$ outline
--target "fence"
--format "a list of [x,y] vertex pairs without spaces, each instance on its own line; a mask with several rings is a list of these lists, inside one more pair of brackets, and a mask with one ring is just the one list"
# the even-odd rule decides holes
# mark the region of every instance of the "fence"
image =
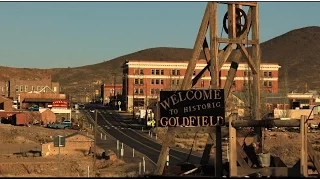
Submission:
[[[98,127],[97,130],[98,130],[96,138],[97,142],[97,146],[105,150],[109,150],[115,152],[118,158],[123,160],[126,162],[128,162],[136,164],[136,166],[135,170],[137,175],[140,175],[149,173],[154,171],[156,167],[154,163],[153,163],[144,155],[131,147],[128,146],[122,142],[114,138],[105,131],[104,131],[102,127]],[[87,115],[89,122],[89,128],[93,129],[94,125],[94,121],[90,115]]]

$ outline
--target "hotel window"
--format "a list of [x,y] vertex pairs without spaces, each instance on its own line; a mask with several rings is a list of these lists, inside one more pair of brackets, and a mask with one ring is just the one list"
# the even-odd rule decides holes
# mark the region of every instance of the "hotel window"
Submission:
[[140,69],[140,75],[143,75],[144,73],[143,69]]
[[144,92],[142,88],[140,90],[140,94],[144,94]]
[[21,85],[20,88],[20,92],[23,92],[24,87],[23,89],[23,87],[25,86]]
[[151,89],[151,94],[154,95],[155,93],[155,89]]
[[269,72],[269,77],[272,77],[272,72]]
[[157,78],[156,80],[156,84],[159,84],[159,80]]
[[171,70],[171,75],[175,76],[180,75],[180,70]]
[[267,72],[264,72],[264,77],[267,77]]
[[155,84],[155,80],[153,79],[151,79],[151,84]]
[[158,70],[156,70],[156,75],[159,75],[160,73],[160,71]]
[[164,75],[164,70],[160,70],[160,74],[163,75]]
[[155,70],[153,68],[151,71],[152,76],[153,75],[155,74]]
[[138,75],[139,73],[139,69],[135,69],[134,72],[135,75]]
[[19,85],[16,85],[16,92],[19,92]]
[[247,76],[247,71],[244,71],[243,74],[244,77]]
[[134,82],[134,84],[139,84],[139,79],[135,79]]
[[155,90],[156,94],[159,94],[160,90],[158,89]]
[[28,90],[28,86],[26,84],[25,86],[25,92],[29,91]]
[[135,88],[134,89],[134,94],[139,94],[139,89]]
[[164,84],[164,80],[162,78],[160,81],[160,84]]
[[176,84],[179,85],[180,80],[178,80],[180,79],[176,80]]
[[264,81],[264,82],[263,86],[266,87],[267,87],[267,81]]
[[143,79],[140,79],[140,84],[143,84]]
[[171,80],[171,84],[174,85],[175,84],[175,80]]
[[268,83],[268,87],[272,87],[272,82],[270,80]]

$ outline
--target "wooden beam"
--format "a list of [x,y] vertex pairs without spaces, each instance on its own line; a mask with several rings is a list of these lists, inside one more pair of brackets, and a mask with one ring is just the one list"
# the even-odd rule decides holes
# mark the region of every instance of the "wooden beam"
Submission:
[[217,3],[224,4],[234,4],[246,6],[258,6],[256,5],[259,3],[255,2],[250,1],[252,2],[248,1],[220,1]]
[[255,74],[261,72],[257,69],[256,69],[255,63],[252,61],[251,57],[248,53],[248,52],[243,45],[244,44],[239,44],[241,52],[247,61],[248,64],[252,71],[252,73],[253,73]]
[[[219,71],[218,67],[219,67],[218,46],[218,40],[217,42],[218,34],[218,30],[217,9],[217,3],[215,2],[210,2],[211,7],[210,12],[210,42],[211,40],[210,47],[210,52],[211,58],[210,62],[211,82],[211,88],[216,89],[220,88],[219,87]],[[221,128],[220,126],[216,126],[216,130],[215,134],[216,140],[215,146],[216,144],[215,153],[215,177],[222,177],[222,171],[223,171],[222,167],[223,163],[222,158],[222,143]],[[213,143],[213,139],[208,137],[207,143],[210,147]],[[210,137],[214,134],[213,133],[212,131]],[[210,152],[204,152],[207,153],[210,155]]]
[[237,145],[236,130],[232,125],[233,120],[237,119],[235,115],[232,115],[229,119],[229,143],[230,147],[229,154],[229,172],[230,176],[228,177],[234,178],[232,177],[237,177],[238,173],[237,172]]
[[308,129],[306,121],[307,117],[308,116],[302,115],[301,118],[300,122],[300,126],[301,144],[301,149],[300,166],[300,172],[303,177],[308,177],[308,158],[307,145],[307,133]]
[[[210,13],[210,11],[209,13],[210,7],[209,3],[207,3],[206,9],[202,20],[196,40],[194,46],[192,56],[189,61],[185,76],[183,80],[182,84],[180,88],[182,90],[187,90],[191,85],[193,72],[197,63],[201,50],[201,44],[203,44],[206,34],[208,26]],[[163,144],[162,147],[158,160],[157,164],[157,168],[155,172],[156,175],[162,175],[166,161],[166,158],[168,154],[170,147],[169,149],[170,144]],[[167,133],[164,140],[166,142],[171,138],[169,137],[173,134]]]
[[218,56],[218,44],[217,40],[218,36],[218,31],[217,12],[217,3],[215,2],[210,2],[211,7],[210,14],[210,43],[211,41],[210,48],[211,46],[210,53],[211,56],[210,61],[210,66],[209,71],[212,72],[211,75],[211,88],[215,88],[215,89],[219,87],[219,79],[218,61],[219,61]]
[[[232,60],[230,69],[228,73],[227,79],[225,83],[224,89],[225,95],[225,100],[226,102],[228,98],[230,93],[231,87],[236,73],[237,71],[239,61],[240,63],[241,54],[240,52],[236,52],[236,53]],[[241,39],[246,37],[249,31],[249,27],[251,26],[251,21],[252,13],[249,8],[249,11],[247,15],[247,18],[248,22],[246,31],[239,37]]]
[[[206,38],[204,38],[203,47],[204,54],[208,64],[210,63],[210,59],[211,57],[209,48]],[[210,69],[209,70],[210,72]]]
[[249,40],[237,38],[235,39],[219,38],[218,37],[218,42],[221,43],[227,43],[242,44],[248,44],[252,45],[253,44],[257,44],[258,42],[254,40]]
[[312,146],[312,145],[308,139],[307,144],[307,151],[310,158],[310,159],[314,165],[314,166],[318,172],[319,174],[320,172],[320,163],[319,159],[318,159],[316,154]]
[[223,56],[219,58],[219,66],[218,68],[220,71],[226,61],[230,55],[235,45],[233,44],[228,44],[227,48],[226,49],[223,54]]
[[170,149],[170,145],[174,144],[174,141],[175,135],[174,131],[168,131],[165,136],[165,140],[163,142],[161,151],[158,159],[157,166],[157,167],[154,173],[156,175],[162,175],[166,162],[167,155],[169,154]]
[[202,44],[203,44],[206,34],[208,26],[209,19],[210,13],[209,11],[210,7],[209,2],[208,2],[199,30],[194,46],[192,56],[189,61],[185,76],[181,85],[181,90],[186,90],[190,88],[191,86],[193,72],[196,66],[201,50],[202,50],[201,45]]
[[[256,40],[259,44],[253,44],[252,47],[252,59],[255,65],[255,69],[257,70],[257,73],[253,73],[253,102],[253,118],[256,119],[261,119],[261,88],[260,83],[261,85],[260,72],[260,66],[261,62],[260,55],[260,43],[259,39],[260,35],[259,24],[259,7],[257,3],[257,6],[253,7],[249,7],[252,12],[252,40]],[[263,148],[263,138],[264,140],[262,129],[258,127],[254,130],[260,138],[259,139],[260,143],[259,144],[260,148],[260,152],[262,152]]]
[[[233,49],[233,44],[229,44],[226,49],[226,51],[221,50],[218,54],[219,60],[218,72],[219,71],[220,71],[222,67],[228,56],[229,56]],[[206,70],[209,70],[210,72],[209,66],[210,68],[210,61],[209,61],[207,65],[192,79],[192,83],[191,87],[193,87],[198,81],[202,76]],[[206,38],[204,42],[204,48],[208,46],[208,44],[205,45],[206,42],[207,44]],[[209,55],[210,55],[210,52],[204,52]],[[211,59],[206,57],[206,59]],[[206,54],[205,56],[207,56]],[[211,77],[211,74],[210,75]]]
[[300,120],[237,120],[232,122],[232,126],[236,128],[241,127],[264,127],[268,126],[268,123],[272,123],[274,126],[279,127],[299,127],[300,125]]

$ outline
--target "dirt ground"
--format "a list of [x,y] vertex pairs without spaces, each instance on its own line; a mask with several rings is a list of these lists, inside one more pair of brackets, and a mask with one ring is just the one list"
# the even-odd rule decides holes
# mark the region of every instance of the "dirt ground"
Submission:
[[[29,149],[40,148],[37,150],[41,150],[40,143],[44,143],[53,140],[54,135],[68,135],[77,131],[68,129],[64,130],[59,130],[46,128],[39,126],[33,126],[29,127],[23,126],[14,126],[6,124],[0,124],[0,177],[57,177],[59,164],[58,161],[58,156],[40,157],[22,157],[14,154],[11,152],[18,152],[22,149],[31,148]],[[109,158],[108,160],[100,158],[96,159],[96,175],[102,177],[136,177],[138,172],[137,163],[127,163],[122,160],[117,158],[116,154],[111,151],[106,153]],[[60,177],[88,177],[88,165],[89,167],[89,176],[93,178],[93,157],[82,153],[72,154],[67,156],[63,155],[60,156]],[[101,155],[104,150],[98,148],[97,155]],[[89,136],[93,134],[91,130],[87,130]]]
[[[285,131],[287,132],[275,131],[264,131],[264,143],[263,147],[265,152],[270,152],[271,155],[280,157],[280,158],[288,167],[293,166],[297,162],[300,157],[300,151],[301,141],[299,132],[291,132]],[[206,144],[208,138],[208,134],[202,133],[198,133],[195,138],[195,133],[188,133],[184,134],[177,134],[175,140],[175,146],[178,147],[190,150],[193,144],[193,151],[203,151]],[[320,131],[308,132],[308,138],[313,146],[313,148],[317,155],[320,159]],[[160,143],[164,137],[165,132],[164,128],[160,128],[155,131],[158,133],[158,139]],[[247,133],[243,132],[238,132],[238,142],[242,145],[244,141],[243,135]],[[253,140],[253,138],[249,137],[245,139],[248,146]],[[214,149],[213,147],[211,153],[214,153]]]

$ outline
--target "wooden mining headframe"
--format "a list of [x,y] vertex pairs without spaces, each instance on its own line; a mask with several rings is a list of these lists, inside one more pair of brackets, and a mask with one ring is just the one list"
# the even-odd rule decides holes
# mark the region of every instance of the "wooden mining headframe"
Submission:
[[[189,90],[199,80],[206,69],[209,70],[211,77],[211,88],[216,89],[223,88],[225,93],[225,101],[227,101],[230,91],[240,60],[245,58],[253,74],[253,94],[254,98],[253,107],[253,118],[258,120],[261,119],[260,108],[260,58],[259,23],[259,8],[257,2],[229,2],[208,2],[206,8],[193,49],[192,57],[189,61],[185,76],[180,89],[183,90]],[[155,175],[162,175],[165,166],[166,158],[169,152],[169,148],[174,142],[175,133],[187,132],[185,127],[173,127],[168,129],[162,147],[157,164]],[[216,177],[222,177],[222,152],[221,131],[221,127],[197,127],[195,128],[190,128],[188,132],[192,132],[199,131],[199,128],[202,128],[202,132],[214,133],[213,129],[215,129],[216,137],[215,164]],[[218,3],[228,5],[228,38],[218,38],[218,28],[217,7]],[[236,8],[242,8],[242,6],[249,6],[249,9],[247,13],[247,26],[242,34],[237,36],[236,17]],[[232,60],[231,65],[225,85],[222,88],[219,82],[219,73],[222,67],[235,47],[237,47],[241,51],[236,53]],[[193,73],[200,55],[202,49],[203,50],[208,64],[208,66],[192,79]],[[210,152],[213,145],[213,139],[212,140],[209,135],[205,149],[202,156],[201,164],[209,162]],[[207,42],[206,35],[209,26],[210,28],[210,50]],[[222,50],[219,50],[219,43],[228,43],[227,47]],[[252,45],[252,51],[250,56],[244,45]],[[261,135],[261,128],[258,129],[258,134]],[[248,35],[251,30],[251,38],[249,39]]]

